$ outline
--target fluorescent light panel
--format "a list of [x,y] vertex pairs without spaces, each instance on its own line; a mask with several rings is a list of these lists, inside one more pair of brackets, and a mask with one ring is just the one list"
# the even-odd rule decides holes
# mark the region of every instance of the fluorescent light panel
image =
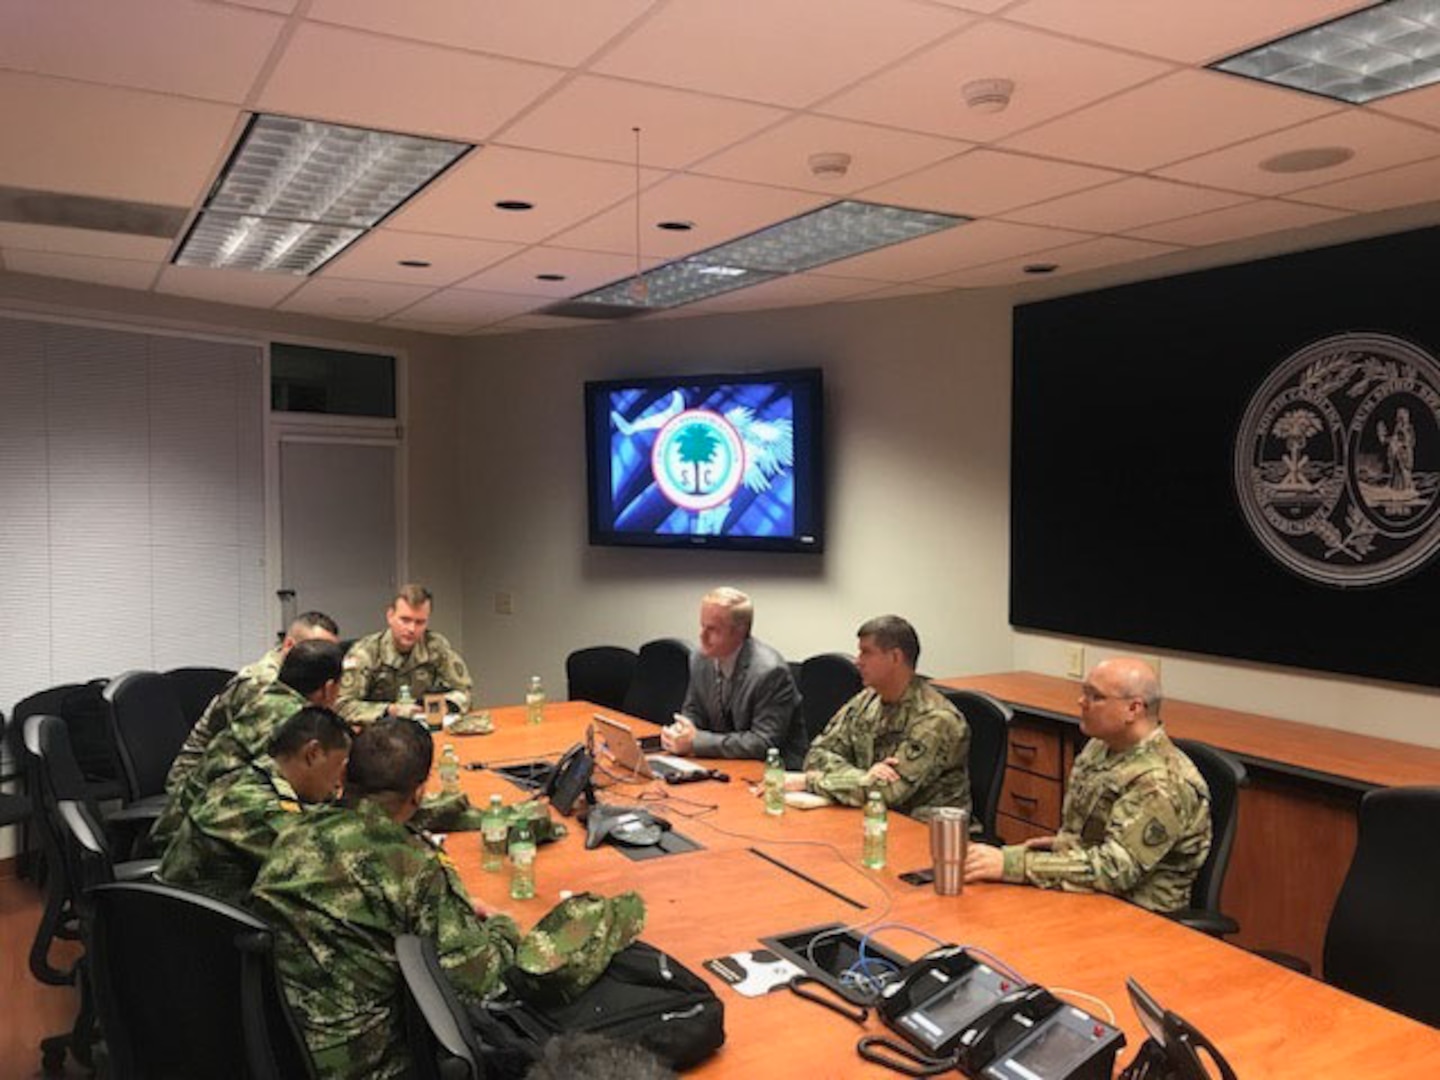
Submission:
[[1358,105],[1440,81],[1440,0],[1389,0],[1374,6],[1307,29],[1212,64],[1212,68]]
[[174,261],[180,265],[310,274],[397,208],[472,147],[464,144],[260,113],[253,120]]
[[650,270],[641,275],[646,287],[639,289],[633,276],[573,298],[564,304],[590,303],[646,309],[669,308],[760,283],[966,223],[970,218],[850,200],[834,203]]

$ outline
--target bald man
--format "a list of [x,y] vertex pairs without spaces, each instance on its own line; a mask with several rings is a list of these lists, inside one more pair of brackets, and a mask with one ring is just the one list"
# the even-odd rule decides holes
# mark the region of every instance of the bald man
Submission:
[[1148,664],[1136,658],[1116,658],[1097,664],[1083,684],[1080,699],[1080,729],[1090,740],[1075,761],[1067,788],[1059,834],[1001,848],[975,843],[967,851],[966,881],[1004,881],[1072,891],[1107,892],[1162,914],[1188,907],[1195,878],[1208,853],[1211,841],[1209,788],[1190,760],[1170,740],[1159,719],[1161,692],[1158,676]]

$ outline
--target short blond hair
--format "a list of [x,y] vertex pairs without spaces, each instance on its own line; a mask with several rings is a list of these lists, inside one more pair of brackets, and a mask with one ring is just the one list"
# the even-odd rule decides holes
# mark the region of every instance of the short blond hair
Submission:
[[390,606],[393,609],[398,601],[403,601],[412,607],[417,608],[433,602],[433,594],[424,586],[417,583],[408,583],[401,586],[392,600]]
[[752,601],[746,593],[732,587],[723,586],[713,589],[702,597],[702,604],[713,604],[726,610],[734,626],[741,628],[748,637],[753,625],[754,610]]

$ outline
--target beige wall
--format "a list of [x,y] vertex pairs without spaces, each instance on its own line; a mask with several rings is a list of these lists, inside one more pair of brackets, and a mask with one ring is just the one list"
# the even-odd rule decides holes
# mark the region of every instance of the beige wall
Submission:
[[[926,671],[1001,670],[1011,663],[1006,618],[1010,306],[966,293],[937,296],[751,314],[664,320],[482,339],[463,374],[466,526],[464,618],[469,655],[486,701],[515,701],[528,674],[541,673],[554,695],[563,694],[563,659],[572,648],[598,643],[638,644],[661,636],[695,636],[699,594],[715,584],[732,583],[752,593],[757,603],[756,633],[792,658],[853,647],[855,626],[872,615],[893,611],[911,618],[921,635]],[[582,385],[587,378],[812,366],[825,369],[829,455],[828,551],[822,556],[596,548],[587,545]],[[514,615],[495,614],[496,591],[513,594]]]

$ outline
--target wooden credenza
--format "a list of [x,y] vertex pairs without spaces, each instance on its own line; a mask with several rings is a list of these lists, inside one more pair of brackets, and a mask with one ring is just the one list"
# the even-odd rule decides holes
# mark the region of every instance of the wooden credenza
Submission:
[[[1365,792],[1381,787],[1440,783],[1440,750],[1168,698],[1162,708],[1162,719],[1171,735],[1202,741],[1234,753],[1247,766],[1248,785],[1241,793],[1237,837],[1222,897],[1223,907],[1242,927],[1230,940],[1248,947],[1278,949],[1302,957],[1320,973],[1324,936],[1338,891],[1355,851],[1358,805]],[[1015,709],[997,831],[1008,844],[1055,831],[1073,756],[1084,740],[1078,729],[1078,682],[1026,672],[944,678],[943,685],[986,691]]]

